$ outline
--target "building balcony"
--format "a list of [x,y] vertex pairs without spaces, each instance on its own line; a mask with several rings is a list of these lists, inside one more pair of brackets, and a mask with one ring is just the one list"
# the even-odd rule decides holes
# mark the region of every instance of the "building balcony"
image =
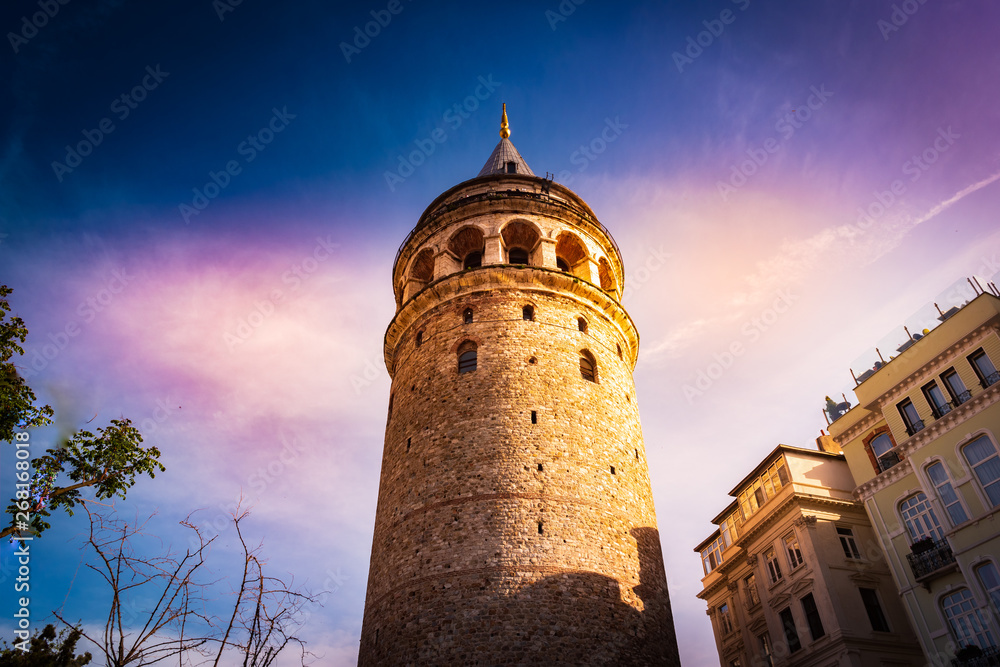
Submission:
[[932,579],[957,569],[956,559],[949,544],[942,540],[933,540],[929,538],[914,543],[911,548],[913,552],[906,556],[916,581],[925,585]]
[[924,429],[925,425],[923,420],[916,420],[911,423],[906,424],[906,431],[909,436],[911,436]]
[[955,667],[991,667],[1000,666],[1000,649],[993,647],[980,648],[973,646],[969,646],[959,650],[956,656],[950,663]]
[[970,390],[965,390],[957,395],[955,398],[955,402],[956,406],[961,405],[965,403],[970,400],[972,396]]
[[996,371],[984,377],[981,383],[984,389],[985,389],[999,382],[1000,382],[1000,371]]
[[901,462],[901,458],[895,450],[891,450],[877,458],[880,472],[884,472],[888,470]]

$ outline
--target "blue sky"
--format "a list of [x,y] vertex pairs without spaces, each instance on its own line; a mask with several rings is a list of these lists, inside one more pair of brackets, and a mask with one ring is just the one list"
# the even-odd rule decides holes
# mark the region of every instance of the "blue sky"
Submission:
[[[44,2],[8,2],[0,12],[0,282],[13,286],[12,304],[31,329],[25,361],[40,397],[56,407],[66,428],[128,415],[163,452],[167,473],[139,483],[117,511],[132,516],[157,510],[156,532],[168,541],[185,539],[175,523],[198,507],[208,523],[244,491],[274,568],[312,587],[336,586],[301,630],[325,664],[354,664],[372,533],[389,380],[381,361],[381,339],[394,310],[389,274],[395,251],[423,210],[441,191],[476,175],[496,143],[501,102],[507,102],[513,141],[536,174],[552,173],[588,201],[624,252],[627,305],[643,339],[635,377],[683,664],[718,664],[700,591],[701,565],[691,549],[707,535],[732,486],[778,443],[811,447],[823,423],[823,396],[851,392],[850,368],[864,370],[933,302],[961,301],[964,276],[997,274],[1000,107],[995,84],[999,6],[954,0],[849,2],[486,3],[387,3],[68,2],[46,19],[34,19]],[[33,603],[39,625],[56,606],[89,624],[99,621],[79,552],[80,516],[62,519],[35,545],[41,579]],[[379,16],[385,23],[362,49],[342,47]],[[224,532],[216,547],[224,560],[235,546]],[[5,550],[0,578],[9,587],[12,568]],[[56,436],[49,428],[34,436],[39,448]]]

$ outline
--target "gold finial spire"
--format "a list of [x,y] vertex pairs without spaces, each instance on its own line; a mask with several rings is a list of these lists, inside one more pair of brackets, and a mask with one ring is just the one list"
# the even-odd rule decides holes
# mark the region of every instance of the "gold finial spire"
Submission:
[[501,128],[499,133],[501,137],[505,139],[510,137],[510,133],[509,124],[506,112],[506,106],[503,102],[503,108],[501,124]]

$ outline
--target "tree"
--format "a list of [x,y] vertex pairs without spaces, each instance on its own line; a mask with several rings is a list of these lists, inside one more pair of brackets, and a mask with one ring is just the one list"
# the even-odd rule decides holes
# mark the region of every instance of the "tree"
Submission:
[[79,656],[75,655],[75,646],[82,634],[79,628],[64,629],[57,636],[54,625],[50,624],[30,638],[28,650],[22,650],[9,646],[5,640],[0,648],[0,667],[83,667],[91,662],[92,657],[89,652]]
[[[60,506],[72,516],[74,508],[83,502],[80,489],[93,486],[97,499],[124,498],[138,476],[146,474],[151,478],[166,469],[159,461],[160,451],[155,447],[142,448],[143,437],[128,418],[111,420],[110,426],[98,428],[96,434],[83,430],[31,461],[32,474],[20,469],[17,474],[17,492],[7,509],[11,523],[0,531],[0,537],[29,530],[39,534],[51,526],[45,519]],[[52,424],[53,410],[49,405],[37,407],[35,394],[18,372],[12,358],[25,354],[20,344],[25,341],[28,331],[21,317],[6,318],[11,309],[6,298],[13,290],[0,284],[0,441],[13,442],[27,429]],[[59,486],[60,476],[68,477],[69,484]]]
[[[246,667],[269,667],[289,645],[298,645],[303,665],[306,654],[304,642],[293,633],[301,620],[304,604],[316,604],[316,597],[290,588],[283,580],[266,575],[260,553],[263,546],[249,547],[240,526],[249,513],[238,509],[230,516],[243,551],[243,567],[239,585],[234,589],[231,609],[224,619],[209,613],[210,595],[221,582],[205,579],[207,550],[216,538],[206,540],[189,518],[179,523],[194,533],[191,546],[182,553],[168,553],[157,556],[142,555],[135,541],[152,537],[145,533],[145,522],[132,524],[95,513],[85,506],[92,525],[86,543],[97,558],[87,566],[102,577],[111,592],[111,605],[100,635],[82,631],[82,636],[95,645],[109,667],[150,664],[171,659],[199,665],[228,665],[238,660]],[[67,626],[71,625],[62,611],[53,614]]]

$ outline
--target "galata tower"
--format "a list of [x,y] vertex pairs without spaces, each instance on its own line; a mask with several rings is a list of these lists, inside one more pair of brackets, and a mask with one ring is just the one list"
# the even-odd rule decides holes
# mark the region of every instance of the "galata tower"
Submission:
[[620,302],[625,274],[619,248],[588,205],[570,189],[534,174],[512,143],[505,107],[498,144],[477,176],[445,191],[426,209],[396,255],[392,277],[397,309],[384,338],[384,359],[392,380],[358,665],[680,665],[632,374],[637,357],[639,333]]

